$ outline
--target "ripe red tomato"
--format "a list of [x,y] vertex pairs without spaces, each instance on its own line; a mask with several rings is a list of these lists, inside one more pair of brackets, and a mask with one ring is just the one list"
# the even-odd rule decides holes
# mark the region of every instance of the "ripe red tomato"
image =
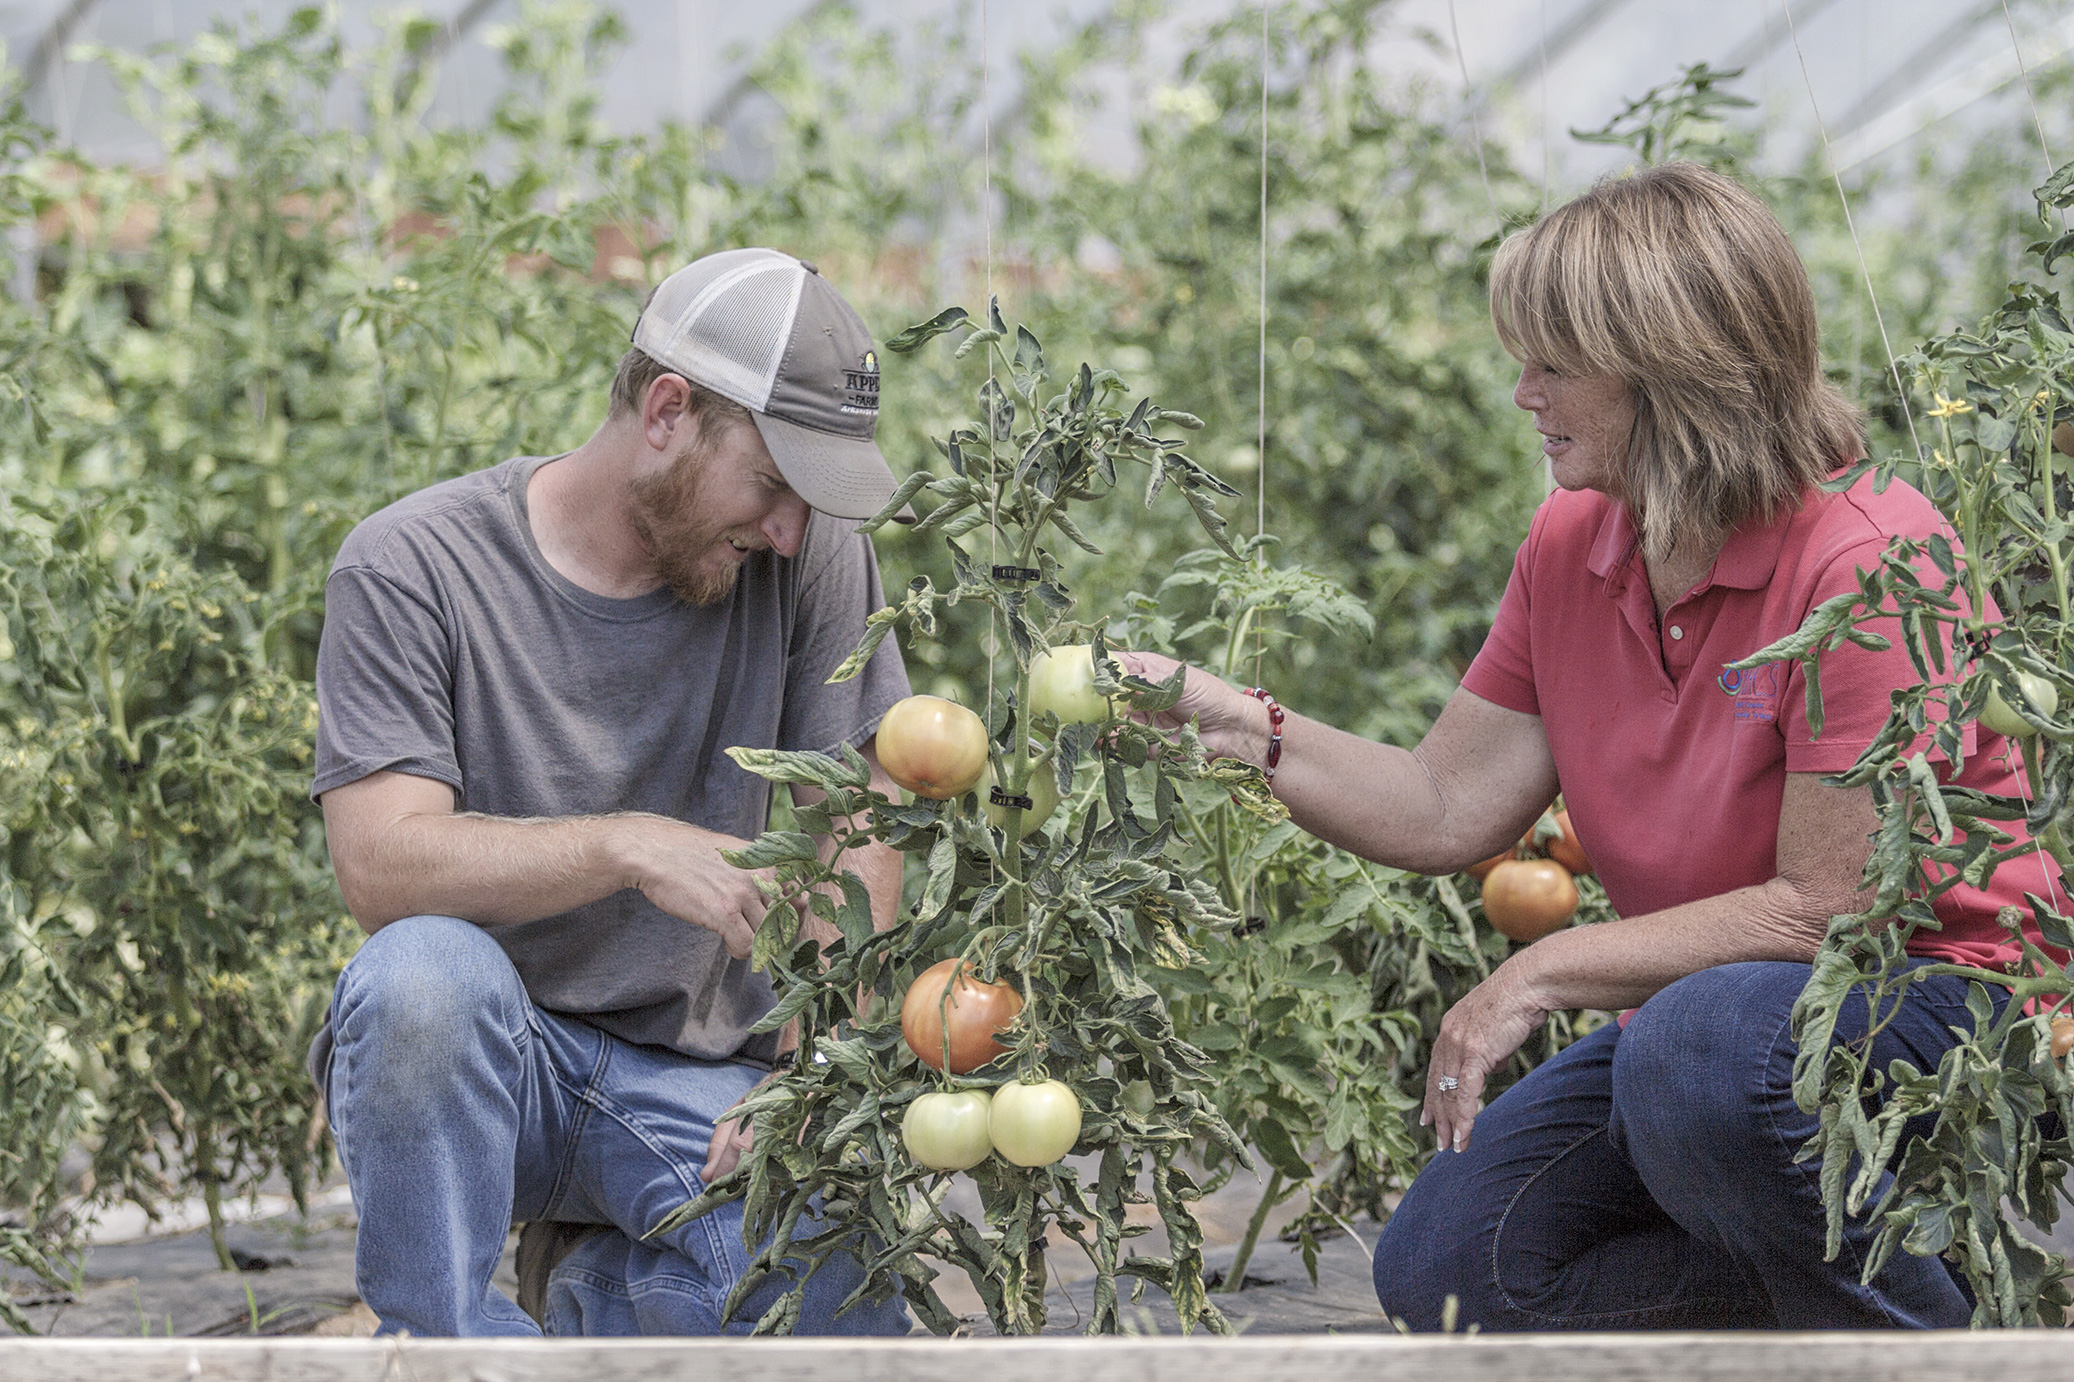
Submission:
[[1592,864],[1579,841],[1567,809],[1556,811],[1555,820],[1562,832],[1560,838],[1547,842],[1547,855],[1574,875],[1589,875],[1594,872]]
[[2074,1017],[2060,1016],[2053,1019],[2050,1026],[2050,1053],[2055,1060],[2064,1060],[2074,1049]]
[[949,959],[928,968],[910,986],[901,1004],[901,1029],[908,1046],[931,1069],[945,1070],[945,1046],[948,1039],[950,1074],[964,1074],[1007,1052],[994,1037],[1007,1028],[1023,1007],[1023,997],[1007,983],[982,983],[961,960]]
[[995,1091],[989,1125],[993,1148],[1005,1159],[1018,1166],[1033,1167],[1048,1165],[1067,1155],[1079,1138],[1083,1114],[1077,1097],[1068,1086],[1054,1079],[1035,1083],[1010,1083]]
[[912,1158],[921,1165],[940,1172],[966,1170],[982,1162],[992,1151],[989,1123],[992,1098],[984,1091],[936,1091],[922,1094],[911,1103],[902,1123],[903,1142]]
[[940,800],[957,797],[972,789],[987,766],[987,738],[984,724],[973,711],[938,697],[915,694],[897,703],[887,711],[876,732],[876,752],[882,766],[895,782],[919,796]]
[[1551,859],[1512,860],[1495,867],[1484,882],[1482,894],[1486,916],[1494,928],[1514,941],[1533,942],[1561,928],[1573,916],[1579,900],[1576,886],[1568,870]]
[[1063,723],[1100,723],[1110,718],[1109,701],[1095,690],[1092,645],[1064,645],[1039,653],[1031,663],[1029,674],[1029,713],[1033,718],[1049,711]]

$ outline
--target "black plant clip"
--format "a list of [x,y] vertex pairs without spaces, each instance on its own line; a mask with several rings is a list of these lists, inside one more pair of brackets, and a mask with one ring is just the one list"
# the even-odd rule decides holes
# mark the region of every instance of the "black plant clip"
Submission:
[[1249,936],[1266,930],[1270,923],[1265,916],[1253,915],[1245,918],[1235,929],[1235,934],[1242,936]]
[[1016,808],[1027,811],[1034,809],[1034,799],[1027,795],[1014,795],[1006,793],[998,784],[990,789],[989,800],[991,804],[1006,808]]
[[991,567],[991,576],[998,581],[1038,581],[1042,574],[1039,569],[1015,565],[997,564]]
[[1984,657],[1990,645],[1993,636],[1991,631],[1984,629],[1968,630],[1964,636],[1971,651],[1971,660],[1978,660]]

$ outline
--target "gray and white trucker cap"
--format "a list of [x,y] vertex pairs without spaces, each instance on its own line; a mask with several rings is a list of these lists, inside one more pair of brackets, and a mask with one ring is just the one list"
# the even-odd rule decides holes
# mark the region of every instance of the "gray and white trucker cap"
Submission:
[[750,410],[766,447],[788,484],[813,508],[840,518],[861,519],[879,512],[896,489],[896,480],[874,441],[879,398],[879,369],[874,343],[860,317],[812,264],[771,249],[753,248],[711,253],[674,272],[655,289],[636,323],[631,342],[661,364]]

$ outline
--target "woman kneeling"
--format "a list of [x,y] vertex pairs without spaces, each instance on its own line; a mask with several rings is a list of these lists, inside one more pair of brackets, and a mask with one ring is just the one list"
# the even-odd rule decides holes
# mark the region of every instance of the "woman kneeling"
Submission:
[[[1620,919],[1560,932],[1519,951],[1447,1013],[1435,1044],[1423,1111],[1442,1147],[1385,1229],[1374,1263],[1383,1308],[1417,1328],[1438,1328],[1447,1298],[1483,1329],[1964,1326],[1968,1296],[1943,1262],[1896,1252],[1868,1285],[1859,1280],[1874,1229],[1854,1221],[1829,1261],[1816,1163],[1794,1161],[1818,1123],[1793,1102],[1791,1011],[1833,915],[1858,913],[1875,814],[1869,790],[1825,785],[1878,737],[1894,691],[1918,680],[1897,630],[1887,652],[1849,645],[1822,656],[1823,729],[1810,726],[1797,664],[1731,672],[1728,665],[1794,631],[1821,602],[1855,590],[1895,536],[1956,539],[1930,502],[1906,484],[1821,486],[1865,452],[1859,418],[1821,373],[1812,293],[1796,252],[1763,203],[1727,177],[1675,163],[1604,183],[1504,243],[1492,268],[1492,318],[1522,369],[1514,403],[1531,413],[1557,488],[1534,518],[1488,640],[1430,732],[1410,753],[1287,714],[1273,786],[1300,825],[1350,851],[1397,866],[1442,874],[1491,856],[1518,838],[1559,791]],[[1913,955],[1997,968],[2018,955],[1996,909],[2048,891],[2040,855],[2001,867],[1987,891],[1957,886],[1936,901],[1942,928],[1912,937]],[[1963,980],[1914,982],[1874,1037],[1873,1060],[1934,1068],[1968,1017]],[[1167,724],[1197,719],[1211,751],[1268,764],[1269,706],[1197,670]],[[1482,1108],[1485,1082],[1552,1011],[1634,1009],[1582,1039]],[[2017,754],[1985,727],[1967,726],[1962,771],[1921,743],[1949,782],[2003,795],[2022,791]],[[1838,1040],[1862,1038],[1872,1015],[1850,1003]],[[1120,655],[1135,671],[1163,676],[1174,664],[1147,654]]]

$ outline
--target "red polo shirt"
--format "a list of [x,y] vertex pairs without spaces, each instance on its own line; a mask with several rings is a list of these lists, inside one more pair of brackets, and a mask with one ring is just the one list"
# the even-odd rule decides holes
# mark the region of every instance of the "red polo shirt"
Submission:
[[[1556,492],[1535,515],[1490,634],[1462,685],[1486,700],[1542,719],[1572,822],[1617,912],[1634,917],[1774,878],[1785,773],[1838,773],[1851,765],[1884,727],[1892,691],[1918,681],[1894,620],[1867,626],[1894,642],[1886,653],[1845,645],[1820,659],[1825,728],[1815,737],[1806,722],[1803,673],[1797,662],[1727,673],[1727,665],[1793,632],[1821,601],[1858,588],[1857,569],[1877,566],[1892,534],[1955,536],[1927,498],[1899,480],[1877,495],[1868,476],[1841,495],[1816,491],[1791,516],[1733,531],[1708,575],[1659,620],[1634,528],[1623,505],[1595,492]],[[1918,930],[1910,952],[1998,968],[2021,953],[1994,917],[2003,904],[2028,909],[2021,895],[2064,896],[2041,854],[2001,865],[1985,891],[1960,884],[1936,901],[1942,931]],[[1959,785],[1997,794],[2025,794],[2018,750],[1993,732],[1969,724]],[[2024,839],[2021,820],[2003,827]]]

